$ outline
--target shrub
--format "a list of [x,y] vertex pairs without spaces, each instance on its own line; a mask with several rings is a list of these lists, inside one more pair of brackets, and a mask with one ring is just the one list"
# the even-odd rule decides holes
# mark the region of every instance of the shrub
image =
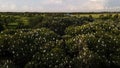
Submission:
[[[46,43],[50,41],[53,41],[57,39],[57,33],[56,35],[53,31],[49,31],[51,30],[44,28],[40,28],[42,29],[37,29],[21,30],[15,30],[17,31],[13,30],[13,31],[11,30],[3,31],[1,35],[4,35],[2,36],[6,35],[4,36],[6,37],[1,37],[1,48],[0,50],[2,51],[0,51],[3,57],[4,55],[7,56],[8,58],[11,57],[7,55],[9,52],[12,57],[9,59],[12,59],[15,64],[20,66],[22,67],[30,60],[31,60],[32,57],[39,49],[41,47]],[[8,34],[5,34],[6,32]]]

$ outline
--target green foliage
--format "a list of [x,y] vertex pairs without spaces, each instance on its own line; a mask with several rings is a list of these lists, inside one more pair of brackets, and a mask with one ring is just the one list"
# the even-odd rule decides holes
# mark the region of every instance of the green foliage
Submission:
[[[84,16],[78,17],[82,14],[75,16],[76,14],[53,14],[25,13],[1,13],[0,18],[0,32],[1,30],[0,37],[0,68],[119,68],[120,66],[120,27],[119,14],[113,15],[115,14],[107,14],[107,13],[102,15],[98,18],[95,18],[93,15],[89,14],[85,14],[88,16]],[[14,28],[13,29],[13,25],[16,27]],[[18,25],[14,25],[15,24],[17,24]]]
[[36,53],[34,58],[33,58],[31,62],[28,63],[28,66],[27,64],[25,68],[31,68],[29,67],[34,68],[34,67],[37,68],[42,67],[43,68],[47,68],[45,67],[51,68],[55,68],[59,67],[64,68],[64,65],[67,63],[64,63],[65,61],[64,51],[63,53],[62,50],[58,48],[53,48],[51,51],[44,54],[38,53],[39,54]]
[[0,23],[0,32],[4,30],[5,29],[3,25]]
[[71,27],[71,26],[67,28],[66,29],[65,31],[67,35],[70,35],[75,36],[81,34],[91,34],[99,32],[105,33],[103,32],[108,32],[112,34],[119,34],[120,30],[119,32],[119,26],[117,26],[117,24],[113,22],[108,21],[106,22],[98,22],[86,24],[81,26]]
[[37,24],[42,22],[43,18],[42,16],[37,16],[35,17],[29,18],[29,26],[31,27],[35,27]]
[[[68,40],[66,40],[66,44],[67,50],[68,55],[71,57],[71,61],[69,62],[73,62],[71,64],[72,68],[74,67],[77,68],[82,68],[80,67],[87,68],[91,67],[94,68],[99,68],[104,67],[100,65],[104,62],[102,60],[97,53],[95,53],[90,50],[89,50],[88,46],[86,42],[86,36],[84,35],[80,35],[75,37],[74,37]],[[97,66],[94,66],[95,65]]]
[[[7,30],[3,32],[2,31],[3,36],[1,38],[0,36],[1,40],[0,45],[1,45],[0,50],[2,58],[4,57],[12,59],[14,63],[15,61],[16,65],[20,65],[21,66],[25,65],[26,61],[27,62],[32,58],[33,54],[35,54],[38,50],[39,52],[39,47],[42,47],[44,43],[45,43],[51,40],[51,41],[55,41],[53,40],[57,39],[57,34],[56,34],[52,31],[48,30],[50,29],[40,28],[42,29],[35,29],[23,30],[25,29],[21,30],[10,30],[12,31]],[[11,35],[11,32],[15,32],[13,33]],[[4,33],[8,33],[6,34],[4,35]]]
[[[103,23],[101,22],[97,23],[92,23],[81,26],[73,27],[68,27],[66,30],[66,34],[73,36],[76,36],[83,35],[84,39],[85,37],[86,45],[88,46],[89,50],[98,55],[106,65],[106,67],[116,66],[120,66],[120,63],[118,59],[120,59],[120,54],[119,56],[120,50],[119,52],[120,48],[120,45],[119,47],[120,43],[119,44],[120,40],[120,36],[119,32],[120,34],[119,30],[120,31],[118,26],[115,24],[117,23],[109,22],[110,23],[106,22]],[[69,40],[69,41],[73,41],[74,43],[74,38],[73,40]],[[73,49],[76,50],[78,49]],[[71,42],[70,44],[72,44]],[[72,49],[71,47],[70,49]],[[80,50],[79,48],[78,50]],[[72,53],[71,51],[70,53]]]
[[120,45],[119,47],[120,43],[119,44],[120,40],[120,35],[116,35],[108,33],[97,33],[95,34],[90,36],[86,38],[89,49],[94,52],[98,54],[104,61],[105,62],[108,64],[109,64],[109,66],[115,65],[120,66],[120,61],[117,59],[120,59],[120,54],[119,56],[120,52]]
[[15,66],[15,64],[10,60],[0,60],[0,68],[17,68],[19,67]]

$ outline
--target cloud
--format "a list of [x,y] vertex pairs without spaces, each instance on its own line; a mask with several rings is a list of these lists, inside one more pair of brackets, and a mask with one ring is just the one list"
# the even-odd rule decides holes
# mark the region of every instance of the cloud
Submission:
[[91,0],[89,1],[84,4],[84,8],[85,8],[91,11],[93,10],[94,11],[99,11],[104,9],[104,0]]
[[29,12],[27,11],[32,12],[36,12],[34,11],[39,12],[82,12],[86,11],[84,12],[89,11],[101,11],[106,10],[110,9],[108,10],[113,10],[119,8],[120,6],[120,1],[118,0],[18,0],[20,1],[16,0],[0,0],[0,11],[15,11],[13,12],[17,11],[20,12],[18,11]]
[[16,5],[11,3],[0,3],[0,11],[4,11],[15,10],[17,9]]
[[46,4],[62,4],[63,0],[45,0],[41,3]]
[[120,11],[120,0],[105,0],[104,4],[105,2],[105,7],[104,11]]

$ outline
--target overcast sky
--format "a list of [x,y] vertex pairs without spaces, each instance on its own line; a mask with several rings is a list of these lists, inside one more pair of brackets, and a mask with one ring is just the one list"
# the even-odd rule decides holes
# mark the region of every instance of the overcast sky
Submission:
[[86,11],[84,12],[92,11],[90,12],[97,11],[120,11],[120,0],[0,0],[0,11],[3,12],[26,12],[30,11],[28,12],[83,12]]

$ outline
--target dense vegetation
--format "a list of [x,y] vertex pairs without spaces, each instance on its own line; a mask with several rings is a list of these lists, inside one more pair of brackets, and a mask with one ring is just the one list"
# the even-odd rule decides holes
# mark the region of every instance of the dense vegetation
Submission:
[[112,13],[96,14],[91,14],[89,13],[84,15],[84,14],[75,13],[77,14],[68,13],[61,14],[53,13],[55,14],[45,13],[0,13],[0,68],[119,68],[120,66],[120,18],[119,14]]

